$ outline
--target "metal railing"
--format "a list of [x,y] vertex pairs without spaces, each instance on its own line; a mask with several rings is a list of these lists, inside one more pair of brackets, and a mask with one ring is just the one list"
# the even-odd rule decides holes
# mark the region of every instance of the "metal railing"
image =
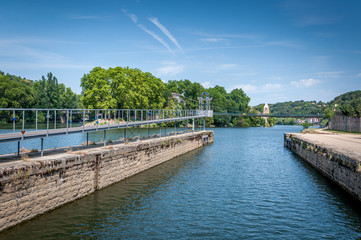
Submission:
[[[176,109],[33,109],[11,108],[0,108],[0,129],[7,129],[0,133],[0,142],[18,141],[18,146],[20,146],[20,141],[28,139],[41,138],[41,146],[43,145],[43,139],[49,136],[65,134],[90,132],[104,130],[104,137],[107,129],[112,129],[134,127],[138,127],[142,125],[156,124],[174,121],[181,121],[185,120],[209,117],[213,115],[213,111],[188,110]],[[41,152],[43,153],[43,147],[41,147]]]
[[214,112],[213,115],[220,116],[245,116],[264,117],[268,117],[287,118],[322,118],[325,116],[322,114],[272,114],[254,113],[236,112]]
[[179,118],[187,118],[192,117],[196,118],[203,117],[208,117],[212,115],[209,111],[170,109],[33,109],[11,108],[0,108],[0,128],[6,126],[8,130],[9,128],[8,124],[12,124],[12,128],[13,132],[30,130],[35,131],[42,129],[46,129],[46,130],[63,128],[64,129],[68,129],[74,126],[81,126],[85,129],[89,124],[93,124],[94,126],[113,125],[117,123],[118,125],[131,122],[157,121]]

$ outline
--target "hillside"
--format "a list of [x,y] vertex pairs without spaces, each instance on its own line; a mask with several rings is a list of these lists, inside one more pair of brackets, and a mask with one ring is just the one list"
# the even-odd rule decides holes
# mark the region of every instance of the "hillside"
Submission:
[[[321,102],[311,101],[305,101],[301,100],[299,101],[295,101],[281,102],[273,104],[269,104],[271,114],[322,114],[325,110],[328,105],[329,104],[319,101]],[[263,108],[263,104],[253,107],[256,109],[260,110]]]
[[339,106],[341,106],[345,104],[350,104],[354,101],[358,99],[361,99],[361,90],[356,90],[358,91],[354,91],[348,92],[336,97],[331,101],[328,103],[332,106],[334,106],[336,104]]
[[[321,102],[311,101],[305,101],[301,100],[299,101],[295,101],[281,102],[273,104],[269,104],[270,112],[274,114],[323,114],[327,107],[334,109],[337,104],[336,110],[341,111],[346,107],[350,106],[355,109],[356,114],[358,112],[357,109],[360,108],[361,100],[361,90],[356,90],[358,91],[353,91],[342,94],[334,98],[334,99],[327,103],[320,101]],[[260,112],[263,108],[263,104],[261,104],[253,107]]]

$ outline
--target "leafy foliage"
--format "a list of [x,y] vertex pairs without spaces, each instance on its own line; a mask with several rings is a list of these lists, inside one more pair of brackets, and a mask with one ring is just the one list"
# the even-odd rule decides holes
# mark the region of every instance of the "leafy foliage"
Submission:
[[120,67],[105,69],[98,67],[96,67],[87,74],[85,74],[81,80],[81,85],[83,89],[82,95],[83,93],[82,101],[87,108],[95,108],[108,109],[115,108],[146,109],[150,108],[153,109],[162,108],[165,102],[163,95],[165,84],[158,78],[147,72],[143,72],[139,69],[125,68]]
[[12,75],[7,74],[5,75],[0,75],[0,108],[24,108],[33,107],[35,100],[33,96],[34,94],[33,90],[29,81]]

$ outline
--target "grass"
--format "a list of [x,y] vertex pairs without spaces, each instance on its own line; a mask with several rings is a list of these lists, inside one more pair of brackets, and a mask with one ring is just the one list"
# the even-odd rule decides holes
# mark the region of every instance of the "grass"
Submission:
[[37,149],[31,149],[30,152],[32,153],[36,153],[40,151]]

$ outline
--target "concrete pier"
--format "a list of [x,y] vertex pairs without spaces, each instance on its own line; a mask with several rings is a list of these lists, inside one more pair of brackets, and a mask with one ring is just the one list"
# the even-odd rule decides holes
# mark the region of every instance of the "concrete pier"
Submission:
[[314,132],[313,134],[289,133],[284,133],[284,145],[311,165],[328,178],[336,183],[352,195],[361,201],[361,134],[356,134],[334,133],[319,130]]
[[21,161],[0,163],[0,231],[8,228],[70,202],[90,194],[99,189],[103,188],[183,154],[193,150],[213,141],[213,131],[197,132],[119,144],[114,144],[103,147],[87,148],[80,151],[69,151],[53,155],[28,159]]

